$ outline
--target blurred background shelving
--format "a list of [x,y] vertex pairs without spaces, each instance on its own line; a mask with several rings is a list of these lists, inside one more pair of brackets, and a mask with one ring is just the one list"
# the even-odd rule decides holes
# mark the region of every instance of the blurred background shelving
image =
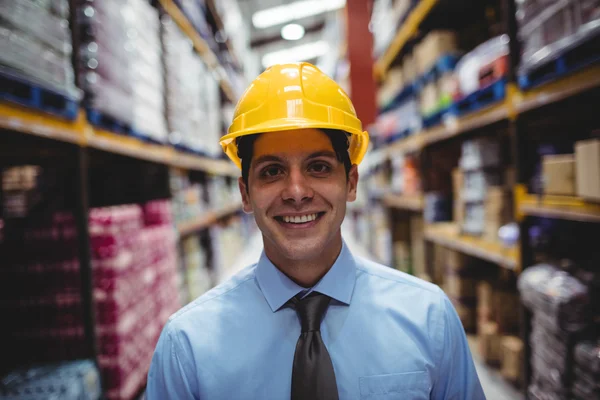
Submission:
[[[598,353],[597,297],[600,255],[592,243],[598,231],[598,187],[600,138],[595,110],[600,99],[598,36],[599,4],[576,1],[389,1],[375,2],[372,15],[377,114],[369,128],[374,146],[363,169],[363,208],[351,210],[359,236],[378,257],[393,266],[440,285],[451,298],[469,336],[479,371],[497,369],[498,374],[482,373],[487,398],[594,398],[600,395],[598,387],[590,382],[599,370],[581,364],[587,355]],[[497,389],[497,375],[521,393]],[[574,313],[571,325],[563,313]]]

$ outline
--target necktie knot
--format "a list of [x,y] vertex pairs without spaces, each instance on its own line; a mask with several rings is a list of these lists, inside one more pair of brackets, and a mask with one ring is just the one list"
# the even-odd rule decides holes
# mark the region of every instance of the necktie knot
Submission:
[[301,331],[302,333],[314,331],[320,331],[320,325],[331,299],[329,296],[317,292],[313,292],[299,301],[295,296],[292,300],[301,324]]

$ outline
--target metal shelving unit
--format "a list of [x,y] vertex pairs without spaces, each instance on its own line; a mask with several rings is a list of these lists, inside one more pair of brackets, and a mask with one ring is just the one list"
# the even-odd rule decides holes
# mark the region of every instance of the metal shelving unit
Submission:
[[232,102],[236,102],[236,96],[223,68],[220,64],[218,58],[210,48],[206,42],[199,34],[181,10],[173,0],[159,0],[159,3],[177,24],[180,28],[191,40],[196,50],[200,55],[204,61],[217,75],[222,89],[228,99]]
[[408,210],[416,212],[422,212],[424,203],[423,202],[423,196],[421,195],[412,196],[400,195],[391,193],[385,194],[382,198],[382,203],[388,207],[403,210]]
[[[80,109],[76,119],[71,121],[34,109],[8,102],[0,101],[0,137],[3,154],[11,156],[4,159],[0,168],[20,163],[35,163],[48,155],[60,159],[69,175],[65,179],[71,183],[69,195],[74,197],[70,200],[77,230],[77,246],[81,284],[81,295],[86,356],[98,362],[98,349],[93,291],[94,287],[91,250],[88,223],[89,212],[93,204],[91,171],[99,164],[116,161],[116,165],[111,166],[111,172],[118,170],[122,164],[125,169],[135,164],[135,170],[142,170],[147,166],[160,170],[159,181],[153,183],[154,191],[162,196],[169,192],[168,167],[194,172],[230,177],[239,177],[239,170],[228,161],[184,152],[167,145],[156,144],[94,127],[88,120],[84,109]],[[217,57],[193,27],[173,0],[159,0],[160,4],[190,39],[196,50],[218,79],[226,101],[235,102],[236,98],[233,87]],[[180,237],[192,235],[241,210],[241,202],[234,202],[200,216],[193,220],[174,226]],[[16,151],[10,155],[12,146],[26,146],[27,151]]]
[[[520,60],[520,41],[517,34],[516,9],[514,0],[502,0],[501,5],[504,30],[510,38],[506,94],[504,100],[473,113],[457,117],[448,117],[442,124],[418,132],[378,148],[377,153],[385,156],[383,161],[379,159],[375,165],[400,154],[414,153],[421,161],[421,176],[425,177],[424,171],[432,164],[428,155],[434,146],[437,150],[451,140],[463,135],[486,135],[485,129],[501,123],[507,125],[508,161],[516,169],[516,184],[513,188],[515,220],[519,223],[520,243],[516,248],[505,248],[498,242],[490,242],[482,239],[461,234],[459,227],[453,223],[438,223],[425,226],[424,240],[488,261],[518,273],[534,262],[533,251],[529,242],[528,231],[532,223],[532,217],[539,217],[600,224],[600,205],[575,197],[527,195],[526,184],[528,179],[526,170],[529,156],[525,143],[529,133],[523,121],[542,117],[545,107],[555,107],[577,96],[586,97],[588,93],[600,91],[600,67],[597,63],[529,90],[521,90],[517,84],[516,73]],[[424,0],[418,2],[408,16],[384,54],[375,61],[374,71],[377,81],[384,81],[390,67],[403,52],[405,47],[411,45],[411,40],[432,27],[431,14],[438,13],[446,4],[441,0]],[[528,398],[527,390],[531,375],[530,360],[531,350],[529,342],[531,319],[531,313],[522,306],[521,313],[521,337],[524,343],[524,397]],[[399,195],[387,195],[382,198],[382,204],[391,209],[410,212],[423,210],[423,204]]]
[[81,111],[78,118],[74,121],[67,121],[38,111],[7,103],[0,103],[0,129],[8,130],[41,137],[56,141],[69,143],[143,160],[185,169],[203,171],[219,175],[238,176],[238,169],[227,161],[198,156],[176,150],[172,147],[148,143],[133,137],[118,134],[96,128],[89,124],[85,116],[85,112]]
[[222,218],[242,210],[242,202],[235,202],[216,210],[209,211],[193,220],[178,224],[177,229],[180,236],[187,236],[204,229],[215,223]]
[[454,223],[437,223],[426,226],[425,231],[425,238],[432,242],[443,246],[496,264],[507,269],[520,271],[519,258],[519,250],[516,248],[504,248],[500,243],[496,242],[488,241],[479,237],[461,234],[458,226]]

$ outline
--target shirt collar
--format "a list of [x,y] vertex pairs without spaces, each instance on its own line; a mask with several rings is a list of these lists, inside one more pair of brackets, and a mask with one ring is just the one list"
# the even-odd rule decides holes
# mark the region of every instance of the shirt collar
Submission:
[[[340,254],[331,268],[323,277],[310,291],[317,291],[330,297],[342,303],[350,304],[356,277],[356,267],[354,258],[344,242],[343,241]],[[262,292],[271,308],[274,312],[281,308],[288,300],[306,289],[294,282],[276,267],[268,258],[263,251],[257,265],[256,272],[257,280]]]

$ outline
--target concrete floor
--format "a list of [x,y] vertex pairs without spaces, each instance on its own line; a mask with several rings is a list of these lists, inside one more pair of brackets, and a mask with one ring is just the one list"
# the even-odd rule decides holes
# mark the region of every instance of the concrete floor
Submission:
[[468,338],[469,344],[477,372],[487,400],[524,400],[523,393],[517,389],[503,378],[500,374],[498,370],[485,364],[479,356],[477,349],[477,338],[473,335],[469,335]]

